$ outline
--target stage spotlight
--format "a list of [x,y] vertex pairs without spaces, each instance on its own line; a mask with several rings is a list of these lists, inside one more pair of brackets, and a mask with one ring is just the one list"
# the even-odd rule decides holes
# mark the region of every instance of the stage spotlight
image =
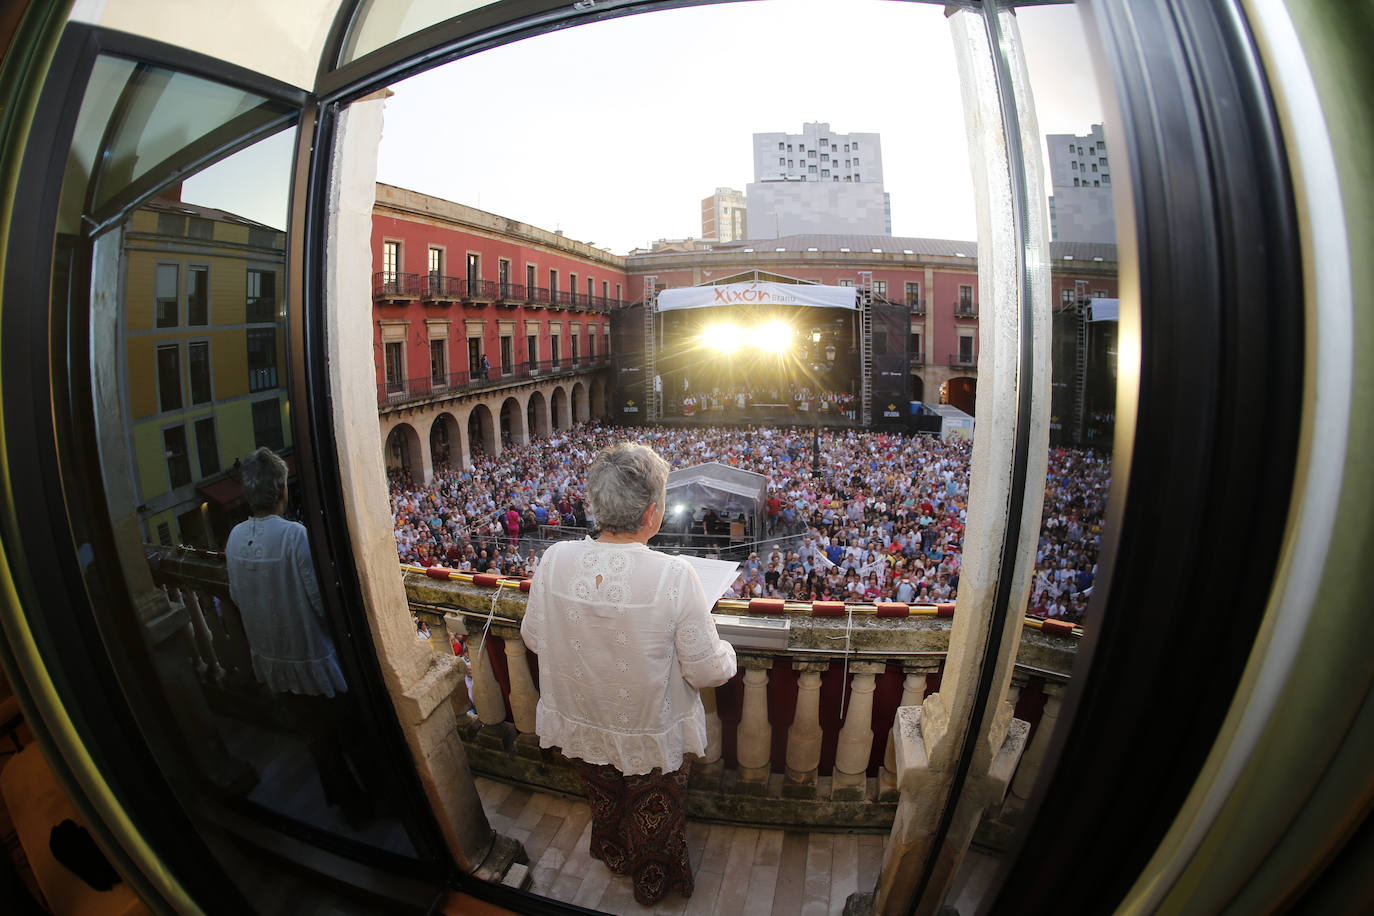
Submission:
[[673,513],[675,516],[681,514],[686,508],[684,504],[676,504],[673,508]]
[[755,326],[750,330],[750,344],[760,352],[779,354],[785,353],[792,348],[792,341],[794,334],[792,327],[782,320],[771,320]]
[[704,347],[717,353],[726,354],[734,352],[741,345],[741,336],[739,328],[729,322],[706,327],[701,334],[701,342]]

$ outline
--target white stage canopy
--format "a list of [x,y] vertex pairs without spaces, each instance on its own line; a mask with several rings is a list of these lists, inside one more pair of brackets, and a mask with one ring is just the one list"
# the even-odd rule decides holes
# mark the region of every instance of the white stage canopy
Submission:
[[788,305],[857,310],[857,293],[854,287],[838,287],[802,284],[786,284],[759,281],[745,283],[665,289],[658,293],[658,311],[721,306]]

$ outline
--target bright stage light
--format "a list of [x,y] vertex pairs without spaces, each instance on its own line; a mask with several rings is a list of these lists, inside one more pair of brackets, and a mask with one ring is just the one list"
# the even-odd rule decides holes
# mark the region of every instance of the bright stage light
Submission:
[[732,323],[723,323],[706,327],[701,334],[701,341],[703,346],[717,353],[728,354],[734,352],[741,344],[741,336],[740,329]]
[[772,320],[757,325],[750,329],[750,343],[757,351],[777,354],[782,354],[791,349],[794,335],[793,328],[784,321]]

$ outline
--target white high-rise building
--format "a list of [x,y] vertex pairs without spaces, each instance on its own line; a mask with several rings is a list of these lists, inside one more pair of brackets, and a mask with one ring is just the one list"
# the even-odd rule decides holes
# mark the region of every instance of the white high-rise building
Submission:
[[770,238],[796,234],[890,234],[889,207],[883,185],[881,142],[879,133],[835,133],[827,122],[805,123],[801,134],[759,133],[753,134],[754,181],[747,186],[747,219],[750,238]]
[[729,188],[722,187],[716,189],[715,193],[701,201],[702,240],[724,243],[747,237],[747,202],[745,193]]
[[1114,209],[1110,176],[1111,170],[1102,125],[1094,124],[1088,135],[1054,134],[1046,136],[1049,158],[1052,195],[1049,199],[1052,241],[1115,243]]

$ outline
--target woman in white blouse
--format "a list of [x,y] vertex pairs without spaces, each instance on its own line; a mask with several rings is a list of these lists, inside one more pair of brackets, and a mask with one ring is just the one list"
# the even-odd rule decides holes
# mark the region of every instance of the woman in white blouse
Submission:
[[593,818],[590,852],[614,872],[631,876],[637,902],[655,903],[674,888],[689,897],[694,886],[686,844],[684,803],[690,766],[685,757],[704,753],[707,741],[705,713],[697,690],[724,684],[737,671],[734,649],[718,637],[707,597],[694,570],[685,560],[651,551],[646,544],[658,531],[664,514],[668,465],[651,448],[626,442],[602,450],[589,469],[585,494],[600,525],[600,537],[555,544],[545,552],[532,583],[521,631],[526,646],[538,655],[541,694],[535,727],[543,747],[559,747],[566,756],[581,761]]

